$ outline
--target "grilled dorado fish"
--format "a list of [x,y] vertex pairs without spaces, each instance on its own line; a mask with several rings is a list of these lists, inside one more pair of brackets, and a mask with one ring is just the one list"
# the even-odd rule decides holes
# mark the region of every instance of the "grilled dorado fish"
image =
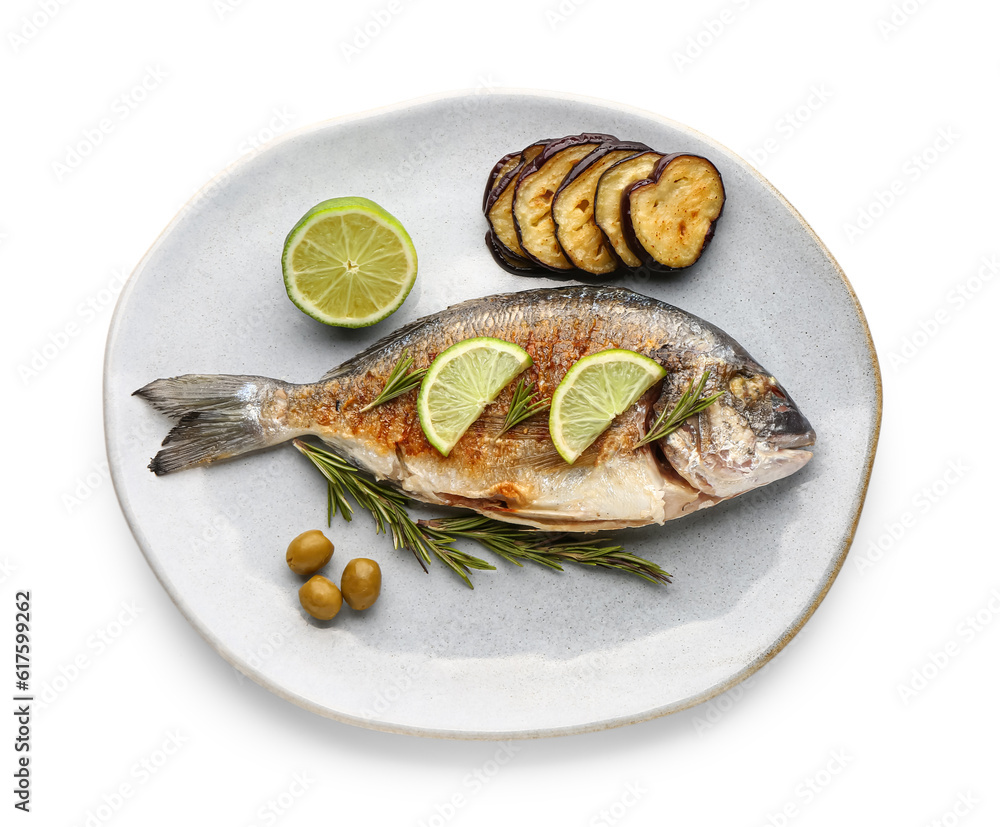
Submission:
[[[149,466],[160,475],[264,448],[304,435],[315,435],[361,469],[390,482],[417,501],[465,507],[494,518],[550,530],[589,531],[662,523],[790,475],[810,460],[815,433],[783,387],[724,331],[682,310],[622,288],[577,286],[502,294],[468,301],[408,324],[310,384],[298,385],[256,376],[188,375],[154,381],[135,393],[178,421]],[[549,437],[546,416],[536,416],[500,436],[513,388],[506,388],[445,458],[427,442],[419,424],[414,391],[366,411],[362,409],[377,396],[401,355],[408,351],[420,369],[453,343],[476,336],[494,336],[522,345],[534,360],[526,375],[548,399],[566,372],[581,357],[610,348],[628,348],[658,361],[669,374],[617,419],[572,466],[559,457]],[[654,416],[674,402],[706,369],[711,373],[704,393],[725,392],[717,401],[660,442],[635,448]]]

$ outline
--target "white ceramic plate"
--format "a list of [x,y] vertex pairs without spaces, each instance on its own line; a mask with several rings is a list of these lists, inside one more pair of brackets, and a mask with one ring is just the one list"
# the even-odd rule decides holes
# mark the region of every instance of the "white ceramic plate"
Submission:
[[[514,737],[580,732],[640,721],[703,702],[753,673],[780,650],[813,612],[839,570],[854,533],[876,445],[881,406],[878,366],[866,322],[844,274],[795,210],[743,160],[701,134],[655,115],[597,101],[519,92],[444,96],[308,127],[241,161],[210,183],[171,223],[132,274],[119,301],[109,336],[105,370],[106,439],[113,479],[124,513],[147,560],[183,614],[230,663],[275,693],[318,713],[349,723],[393,731],[455,737]],[[619,533],[629,549],[658,562],[674,575],[674,584],[660,588],[624,575],[578,568],[561,573],[497,561],[498,571],[477,573],[473,592],[439,564],[425,575],[409,552],[396,552],[363,512],[350,525],[338,520],[329,532],[338,549],[329,570],[336,579],[351,556],[374,556],[384,568],[384,595],[368,613],[343,612],[329,625],[307,622],[297,603],[298,578],[285,567],[284,548],[293,535],[325,524],[325,489],[320,477],[291,446],[158,479],[145,468],[170,424],[131,392],[155,378],[186,373],[258,374],[299,382],[311,381],[402,323],[467,298],[551,283],[507,274],[497,267],[483,243],[482,188],[496,158],[531,141],[583,131],[608,132],[667,151],[692,151],[712,158],[724,176],[728,200],[714,240],[699,264],[682,274],[655,280],[626,277],[621,284],[678,305],[723,327],[786,385],[819,434],[814,459],[804,470],[777,484],[668,525]],[[300,314],[284,294],[279,260],[285,234],[310,206],[336,195],[366,195],[401,219],[419,248],[418,284],[398,313],[376,327],[358,331],[329,329]]]

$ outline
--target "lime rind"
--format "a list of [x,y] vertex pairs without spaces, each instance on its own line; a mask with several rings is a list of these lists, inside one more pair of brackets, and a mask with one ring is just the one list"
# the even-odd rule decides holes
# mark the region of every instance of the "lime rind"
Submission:
[[632,351],[620,349],[611,349],[586,356],[574,364],[567,372],[553,394],[549,419],[550,435],[558,453],[571,465],[593,443],[615,418],[629,408],[651,387],[666,376],[664,368],[652,359]]
[[446,457],[483,411],[509,383],[532,364],[531,356],[521,347],[511,342],[490,337],[477,337],[456,343],[438,355],[432,363],[422,381],[417,401],[417,408],[420,424],[430,444]]
[[[325,324],[344,327],[363,327],[372,325],[390,315],[400,307],[413,287],[417,272],[417,256],[412,240],[400,222],[375,202],[362,197],[351,196],[331,199],[315,205],[299,220],[286,237],[281,260],[285,288],[290,300],[304,313]],[[332,301],[351,312],[332,313],[327,309]],[[375,238],[385,249],[381,251],[371,249]],[[344,260],[358,263],[349,273]]]

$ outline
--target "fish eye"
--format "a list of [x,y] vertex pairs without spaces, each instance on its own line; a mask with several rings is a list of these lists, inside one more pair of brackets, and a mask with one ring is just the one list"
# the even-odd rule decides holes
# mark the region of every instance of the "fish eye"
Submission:
[[769,378],[769,391],[772,397],[772,404],[774,413],[786,413],[793,409],[787,404],[788,397],[773,376]]

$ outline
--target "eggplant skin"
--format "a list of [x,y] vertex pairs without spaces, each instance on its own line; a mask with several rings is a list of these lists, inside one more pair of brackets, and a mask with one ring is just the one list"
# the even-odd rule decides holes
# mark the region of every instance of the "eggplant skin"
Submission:
[[489,174],[485,190],[484,189],[482,208],[485,215],[489,198],[495,184],[515,166],[520,163],[522,155],[520,151],[516,152],[508,153],[498,160]]
[[629,247],[645,266],[664,271],[678,270],[691,266],[698,260],[713,237],[716,224],[723,211],[725,196],[723,181],[716,167],[705,157],[685,153],[676,153],[660,158],[649,178],[635,182],[626,187],[621,196],[622,231]]
[[[525,259],[514,223],[512,209],[515,185],[520,171],[543,150],[550,141],[544,140],[533,143],[521,150],[518,161],[504,173],[499,174],[492,186],[487,189],[484,211],[492,231],[495,244],[501,245],[510,255]],[[502,166],[503,158],[496,166]]]
[[634,182],[648,178],[652,173],[656,164],[663,155],[652,150],[648,150],[616,162],[601,175],[594,198],[594,220],[618,258],[621,266],[631,269],[639,268],[643,263],[628,246],[622,226],[621,203],[623,190]]
[[529,276],[536,275],[542,275],[548,272],[545,268],[540,267],[530,260],[513,253],[497,240],[492,228],[487,230],[486,237],[486,243],[489,250],[496,263],[504,270],[515,275]]
[[604,144],[595,149],[574,167],[559,186],[552,201],[552,216],[556,231],[556,238],[566,258],[577,268],[592,275],[608,275],[619,269],[620,263],[618,256],[595,221],[594,215],[596,191],[602,175],[612,164],[650,149],[645,144],[637,143],[617,142]]
[[602,133],[582,133],[550,142],[532,161],[526,163],[518,175],[515,185],[512,211],[519,244],[524,255],[541,266],[558,271],[574,270],[573,265],[565,256],[556,238],[556,229],[552,217],[551,207],[556,190],[574,167],[595,149],[607,143],[618,141],[616,137]]

